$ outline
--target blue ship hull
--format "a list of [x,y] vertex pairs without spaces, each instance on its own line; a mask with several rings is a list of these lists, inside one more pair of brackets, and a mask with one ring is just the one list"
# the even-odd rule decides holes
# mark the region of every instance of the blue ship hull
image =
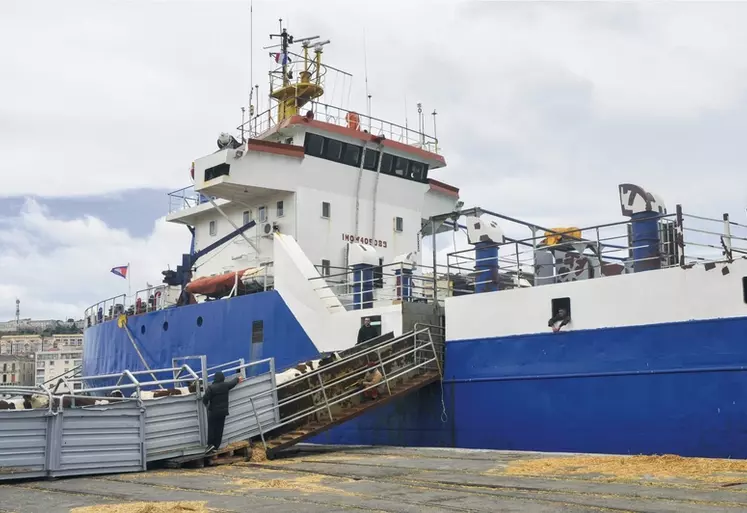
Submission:
[[[747,458],[747,343],[747,317],[472,340],[447,341],[444,384],[431,386],[328,431],[311,441],[322,443],[424,446],[633,454],[672,453],[687,456]],[[148,363],[154,367],[169,367],[173,356],[206,354],[211,365],[239,358],[255,360],[274,356],[278,370],[317,355],[317,350],[277,292],[273,291],[198,305],[170,309],[128,318],[128,323]],[[125,332],[113,320],[85,330],[84,371],[86,375],[117,372],[125,368],[142,370],[142,365]],[[252,321],[263,320],[264,341],[252,343]]]

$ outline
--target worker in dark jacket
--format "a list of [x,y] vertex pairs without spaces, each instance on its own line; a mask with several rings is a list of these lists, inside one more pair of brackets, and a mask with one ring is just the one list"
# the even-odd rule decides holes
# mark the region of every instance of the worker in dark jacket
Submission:
[[370,324],[370,318],[364,318],[364,323],[359,330],[356,345],[364,343],[369,340],[374,338],[378,336],[376,328]]
[[229,391],[244,380],[239,376],[229,381],[225,381],[224,374],[220,371],[215,373],[213,384],[209,385],[203,398],[203,402],[208,408],[208,446],[206,452],[210,452],[220,447],[222,439],[226,415],[227,417],[229,413]]

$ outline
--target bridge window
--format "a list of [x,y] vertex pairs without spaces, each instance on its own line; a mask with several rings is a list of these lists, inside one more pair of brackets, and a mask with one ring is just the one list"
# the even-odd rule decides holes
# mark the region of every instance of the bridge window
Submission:
[[358,146],[350,144],[345,144],[344,155],[343,153],[342,163],[348,165],[357,167],[360,166],[361,152],[362,148]]
[[343,153],[343,143],[339,141],[331,139],[327,139],[325,145],[324,158],[335,161],[341,161]]
[[378,165],[379,155],[380,155],[379,151],[368,149],[365,150],[364,158],[363,167],[368,170],[377,171]]
[[322,218],[329,219],[330,215],[331,207],[329,202],[322,202],[322,215],[321,213]]
[[394,158],[391,154],[384,153],[381,157],[381,162],[380,169],[381,173],[388,174],[392,174],[393,166],[394,162]]
[[283,217],[284,213],[284,202],[282,201],[278,201],[276,205],[276,216],[279,217]]
[[747,277],[743,277],[742,279],[743,299],[746,304],[747,302]]
[[331,272],[331,270],[330,261],[328,260],[323,259],[321,264],[322,268],[322,275],[325,276],[330,276]]
[[209,226],[209,232],[210,236],[215,236],[217,233],[216,222],[214,221],[210,221]]
[[224,175],[229,175],[230,165],[226,163],[223,163],[212,167],[205,170],[204,175],[205,182]]
[[251,210],[248,210],[243,212],[242,217],[242,224],[245,225],[252,221],[252,215]]
[[425,165],[419,162],[411,161],[410,166],[410,174],[412,179],[418,181],[425,181]]
[[262,206],[258,208],[258,214],[259,222],[261,223],[266,222],[267,218],[266,207]]
[[261,343],[264,341],[263,324],[263,320],[257,320],[252,322],[252,336],[251,340],[252,344],[257,343]]
[[401,177],[409,177],[409,166],[410,162],[408,159],[400,157],[396,157],[394,167],[394,174]]
[[304,145],[305,153],[312,156],[321,157],[323,156],[325,138],[319,135],[311,133],[307,133],[305,137],[305,141]]
[[396,232],[402,232],[403,230],[403,218],[401,217],[395,217],[395,227],[394,227]]
[[385,174],[394,175],[426,183],[427,177],[428,165],[424,163],[370,149],[363,150],[362,146],[324,137],[317,134],[307,133],[305,137],[304,146],[305,154],[326,159],[347,165],[357,167],[361,166],[365,169],[373,171],[379,170]]

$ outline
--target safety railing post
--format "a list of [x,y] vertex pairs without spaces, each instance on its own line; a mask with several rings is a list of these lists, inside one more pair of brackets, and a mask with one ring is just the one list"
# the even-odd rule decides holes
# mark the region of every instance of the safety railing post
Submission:
[[327,396],[321,376],[321,372],[317,374],[320,384],[320,386],[328,412],[331,423],[334,420],[331,411]]
[[391,396],[392,394],[388,379],[385,371],[380,352],[376,351],[379,361],[379,366],[381,367],[382,373],[383,376],[386,384],[389,395]]
[[255,407],[253,398],[251,396],[250,398],[250,402],[252,406],[253,412],[259,429],[260,433],[261,440],[263,444],[265,451],[267,450],[267,446],[265,440],[261,423]]
[[441,363],[439,360],[439,355],[436,350],[434,342],[432,336],[430,328],[427,333],[428,333],[429,341],[431,348],[433,352],[438,371],[440,376],[443,377],[443,375],[441,367]]

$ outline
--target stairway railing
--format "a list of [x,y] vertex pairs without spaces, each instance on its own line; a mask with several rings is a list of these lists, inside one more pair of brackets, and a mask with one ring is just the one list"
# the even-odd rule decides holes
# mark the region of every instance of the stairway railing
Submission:
[[[381,393],[391,396],[399,383],[410,377],[433,372],[442,377],[440,353],[430,334],[430,329],[426,327],[367,348],[280,385],[273,391],[267,391],[252,397],[256,399],[273,392],[279,396],[277,407],[280,413],[280,422],[272,427],[272,431],[297,424],[305,419],[324,418],[330,423],[342,419],[336,409],[344,409],[348,402],[351,406],[367,392],[376,389]],[[362,378],[374,368],[381,372],[382,378],[380,382],[367,386],[361,384]],[[267,431],[261,436],[266,447]],[[260,408],[258,414],[266,413]]]

